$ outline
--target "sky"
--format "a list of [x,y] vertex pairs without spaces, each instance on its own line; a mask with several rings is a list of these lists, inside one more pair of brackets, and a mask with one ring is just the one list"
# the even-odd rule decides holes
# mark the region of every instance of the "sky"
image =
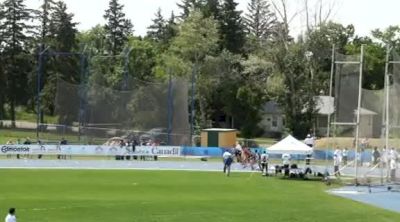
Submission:
[[[325,5],[325,9],[332,7],[331,19],[345,25],[352,24],[355,26],[356,32],[359,36],[369,35],[371,30],[378,28],[383,29],[391,25],[400,25],[400,13],[398,13],[400,6],[400,0],[309,0],[309,8],[314,8],[319,1],[323,1]],[[125,6],[124,11],[132,21],[136,35],[146,35],[146,28],[150,25],[155,13],[159,7],[162,10],[164,17],[169,17],[172,11],[178,14],[176,3],[181,0],[118,0]],[[64,0],[68,7],[70,13],[75,14],[75,22],[79,22],[78,30],[87,30],[96,25],[105,23],[103,17],[104,11],[108,6],[109,0]],[[305,26],[304,0],[287,0],[289,16],[291,17],[296,14],[291,21],[291,34],[295,36],[299,34],[304,30]],[[31,8],[38,8],[43,0],[26,0],[27,6]],[[238,8],[245,12],[247,5],[250,0],[236,0],[239,4]]]

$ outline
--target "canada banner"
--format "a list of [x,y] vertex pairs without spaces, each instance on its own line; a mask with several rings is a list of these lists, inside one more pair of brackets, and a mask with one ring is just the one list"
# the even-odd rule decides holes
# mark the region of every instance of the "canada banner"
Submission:
[[177,146],[137,146],[134,153],[131,147],[123,146],[115,146],[93,145],[1,145],[0,155],[21,154],[42,154],[65,155],[97,155],[101,156],[116,155],[129,155],[152,156],[156,156],[177,157],[181,155],[181,147]]

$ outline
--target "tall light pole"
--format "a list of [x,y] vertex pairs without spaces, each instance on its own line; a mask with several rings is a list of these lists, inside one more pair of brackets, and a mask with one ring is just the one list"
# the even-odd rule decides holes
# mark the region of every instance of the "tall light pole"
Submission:
[[[313,93],[314,83],[313,85],[314,79],[314,74],[313,70],[312,65],[313,52],[311,51],[306,51],[305,54],[304,54],[307,61],[308,67],[310,71],[310,83],[309,87],[310,87],[309,91],[310,101],[309,105],[314,107],[308,107],[314,110],[315,106],[313,99]],[[315,121],[313,121],[313,133],[315,137]]]
[[37,75],[37,121],[36,136],[38,141],[39,139],[39,133],[41,125],[41,119],[42,115],[41,110],[41,92],[42,88],[41,87],[43,67],[43,56],[50,47],[49,46],[45,48],[44,47],[43,43],[39,48],[38,60]]

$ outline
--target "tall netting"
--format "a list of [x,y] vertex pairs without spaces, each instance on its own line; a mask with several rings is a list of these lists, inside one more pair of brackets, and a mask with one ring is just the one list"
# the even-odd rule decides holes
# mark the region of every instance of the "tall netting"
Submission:
[[[337,125],[336,135],[346,137],[355,137],[355,131],[356,127],[352,124],[357,124],[357,116],[359,92],[360,70],[360,64],[355,62],[359,61],[359,56],[352,56],[338,55],[339,63],[336,64],[335,96],[336,105],[335,116],[335,121]],[[382,137],[382,128],[384,101],[384,89],[371,90],[363,89],[361,91],[360,117],[359,138],[369,139],[374,138],[378,139]]]
[[82,142],[95,143],[104,142],[113,137],[121,137],[131,140],[135,140],[140,143],[153,142],[166,145],[186,145],[190,142],[188,114],[188,90],[187,81],[183,79],[171,79],[173,80],[160,83],[138,82],[132,85],[131,90],[123,91],[115,90],[109,87],[88,83],[84,85],[77,85],[71,84],[62,80],[58,80],[56,99],[56,113],[59,117],[60,124],[64,125],[73,126],[70,133],[76,133],[79,138]]
[[[381,89],[373,90],[361,89],[361,95],[359,95],[360,91],[360,75],[361,67],[360,56],[346,55],[336,54],[335,69],[334,95],[335,99],[335,111],[333,128],[334,132],[333,148],[338,157],[342,159],[346,159],[346,161],[341,161],[342,170],[360,179],[365,178],[370,179],[370,175],[383,175],[379,159],[374,156],[375,148],[380,154],[383,150],[384,138],[383,140],[384,108],[384,102],[385,90]],[[358,135],[358,141],[356,141],[357,123],[357,118],[359,112]],[[360,105],[360,110],[358,110],[359,100],[359,96],[361,96]],[[354,167],[358,167],[358,171],[353,171]],[[343,158],[343,153],[346,153],[345,158]],[[355,148],[358,143],[358,149]],[[358,165],[355,165],[356,161]]]
[[389,63],[388,77],[387,78],[386,85],[388,94],[387,94],[385,99],[387,103],[387,115],[388,113],[387,122],[388,132],[386,144],[387,144],[388,148],[385,154],[384,158],[386,162],[387,172],[388,181],[400,183],[400,173],[398,167],[399,154],[400,142],[400,56],[396,51],[391,51],[390,61],[386,61]]
[[[388,65],[387,74],[382,73],[382,79],[385,78],[385,87],[380,89],[373,90],[365,89],[361,89],[360,111],[358,107],[360,72],[360,58],[353,56],[336,55],[335,69],[336,75],[334,84],[335,88],[334,94],[335,98],[335,115],[333,127],[335,130],[334,149],[338,150],[344,147],[348,148],[349,152],[348,156],[350,163],[349,168],[353,168],[357,159],[357,174],[358,182],[366,182],[369,184],[383,183],[384,181],[399,182],[400,174],[397,169],[398,153],[400,138],[400,57],[397,53],[392,52],[387,63]],[[359,140],[358,153],[355,153],[357,121],[358,110],[360,115],[358,128],[359,132],[358,136]]]
[[[335,112],[333,120],[335,122],[333,126],[335,138],[339,138],[335,142],[335,146],[341,147],[353,145],[352,139],[355,137],[355,129],[356,117],[355,112],[357,109],[359,89],[359,80],[360,64],[355,62],[361,61],[359,57],[360,56],[344,55],[336,53],[335,70],[334,92],[335,102]],[[347,148],[353,148],[352,146]]]
[[[39,79],[41,83],[41,91],[39,95],[35,93],[35,106],[38,105],[36,100],[40,95],[40,114],[37,116],[37,107],[35,107],[37,118],[39,115],[40,122],[39,127],[35,128],[31,127],[25,130],[33,132],[37,129],[37,135],[33,136],[42,142],[47,143],[55,143],[59,142],[61,138],[66,136],[66,126],[58,124],[57,118],[54,114],[54,96],[56,93],[57,78],[67,79],[71,82],[79,82],[84,70],[84,61],[82,55],[73,53],[61,53],[54,51],[50,48],[47,52],[42,55],[42,58],[38,65],[38,71],[34,76],[36,84]],[[71,95],[70,99],[76,97],[76,95]],[[37,92],[37,84],[35,87],[35,92]],[[65,90],[69,93],[73,93],[71,91]]]
[[392,72],[389,79],[389,96],[388,100],[389,104],[388,109],[389,107],[389,131],[390,145],[397,148],[400,148],[400,55],[394,51],[392,54],[393,56]]

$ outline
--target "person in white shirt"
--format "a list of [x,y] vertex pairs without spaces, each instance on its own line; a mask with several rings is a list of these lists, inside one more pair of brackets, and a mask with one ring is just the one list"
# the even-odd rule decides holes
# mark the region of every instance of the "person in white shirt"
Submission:
[[389,158],[392,159],[397,160],[398,156],[398,154],[396,150],[392,147],[389,153]]
[[242,151],[242,147],[240,143],[238,142],[236,142],[235,150],[236,149]]
[[286,153],[282,155],[282,159],[284,172],[285,176],[289,176],[290,162],[291,157],[290,154]]
[[284,165],[288,165],[289,166],[290,165],[290,161],[291,157],[290,154],[285,153],[285,154],[282,155],[283,166]]
[[347,164],[348,158],[348,149],[346,148],[344,148],[342,152],[342,157],[343,163],[346,167]]
[[336,148],[335,152],[334,150],[334,155],[338,156],[336,157],[339,158],[340,163],[342,159],[342,151],[338,148]]
[[336,154],[335,153],[333,158],[334,162],[334,175],[336,176],[340,176],[339,165],[340,167],[340,159],[338,155]]
[[388,152],[385,147],[382,149],[381,155],[381,159],[382,167],[383,167],[385,168],[388,164]]
[[268,163],[269,157],[267,153],[265,152],[267,151],[263,151],[263,153],[262,153],[260,158],[261,166],[262,176],[267,176],[268,174]]
[[235,155],[237,162],[241,162],[241,157],[243,150],[241,144],[238,142],[236,142],[235,151]]
[[[304,141],[304,143],[308,146],[312,148],[314,148],[315,142],[314,136],[313,138],[310,134],[308,134]],[[310,165],[311,158],[311,154],[307,154],[306,157],[306,165]]]
[[230,152],[226,151],[223,154],[223,160],[224,166],[223,171],[228,177],[230,174],[230,167],[233,161],[232,154]]
[[16,222],[15,209],[16,208],[11,208],[10,207],[9,212],[5,219],[5,222]]
[[396,172],[397,164],[395,159],[390,159],[390,165],[389,163],[390,171],[390,179],[393,183],[396,179]]
[[308,145],[308,146],[313,148],[315,143],[314,137],[313,137],[309,134],[308,134],[304,141],[305,144]]

